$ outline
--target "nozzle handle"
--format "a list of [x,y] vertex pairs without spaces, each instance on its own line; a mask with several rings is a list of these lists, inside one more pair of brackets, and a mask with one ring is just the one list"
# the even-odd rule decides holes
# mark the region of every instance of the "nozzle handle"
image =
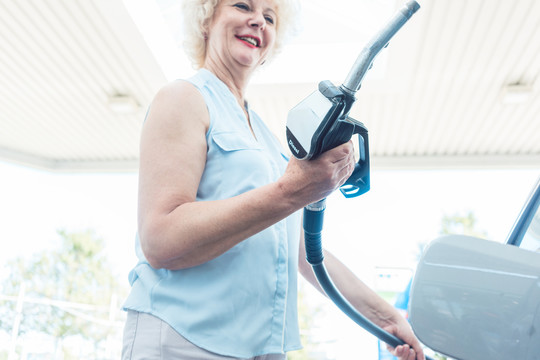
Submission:
[[379,52],[385,47],[391,39],[421,6],[415,0],[411,0],[404,5],[391,19],[371,40],[362,50],[345,80],[341,86],[342,90],[353,96],[358,90],[365,75],[372,65],[374,59]]
[[370,165],[369,146],[368,131],[364,124],[348,116],[345,121],[354,125],[353,134],[357,134],[358,136],[359,157],[352,174],[340,188],[341,193],[347,198],[359,196],[370,190]]

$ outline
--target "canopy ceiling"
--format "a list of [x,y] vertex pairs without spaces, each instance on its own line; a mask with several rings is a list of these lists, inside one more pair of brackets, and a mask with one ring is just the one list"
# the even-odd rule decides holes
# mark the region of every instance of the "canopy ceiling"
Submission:
[[[420,2],[422,7],[395,37],[360,89],[351,115],[369,127],[372,167],[394,169],[433,168],[540,167],[540,0],[432,0]],[[155,92],[170,79],[143,32],[121,0],[0,0],[0,159],[53,171],[136,171],[138,161],[138,139],[145,112]],[[303,2],[306,24],[303,34],[255,79],[248,96],[251,105],[283,140],[287,111],[314,90],[318,81],[327,79],[340,84],[366,40],[366,33],[355,34],[356,21],[368,21],[370,13],[352,17],[345,0]],[[187,65],[178,63],[185,73],[192,71]]]

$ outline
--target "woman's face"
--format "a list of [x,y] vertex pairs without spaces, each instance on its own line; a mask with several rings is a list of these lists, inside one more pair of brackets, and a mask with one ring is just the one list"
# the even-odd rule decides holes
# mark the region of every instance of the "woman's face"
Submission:
[[244,67],[254,68],[264,61],[274,46],[275,39],[277,18],[275,6],[273,0],[221,0],[208,27],[207,61],[217,62],[224,64],[238,64]]

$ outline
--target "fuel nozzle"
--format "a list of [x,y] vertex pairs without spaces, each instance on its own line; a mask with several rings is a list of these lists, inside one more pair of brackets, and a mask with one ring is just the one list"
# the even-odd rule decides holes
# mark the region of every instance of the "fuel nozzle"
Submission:
[[391,39],[420,7],[416,1],[412,0],[405,4],[368,43],[361,52],[343,84],[339,87],[334,85],[329,81],[323,81],[319,83],[318,89],[289,111],[287,119],[286,137],[288,145],[293,155],[298,159],[307,160],[315,158],[324,152],[350,140],[354,133],[358,135],[360,158],[352,175],[340,190],[347,197],[358,196],[368,191],[370,187],[369,174],[369,159],[368,132],[364,124],[350,117],[349,113],[356,99],[355,94],[360,87],[366,72],[370,69],[377,54],[385,47]]
[[391,19],[368,43],[362,50],[346,78],[340,88],[345,92],[353,96],[359,89],[364,76],[371,67],[375,58],[383,48],[387,47],[390,40],[421,6],[416,1],[412,0],[404,5]]

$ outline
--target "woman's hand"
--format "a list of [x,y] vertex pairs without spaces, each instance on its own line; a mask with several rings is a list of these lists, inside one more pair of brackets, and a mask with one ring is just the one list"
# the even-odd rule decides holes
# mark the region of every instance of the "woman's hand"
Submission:
[[[399,312],[364,283],[346,266],[329,251],[324,250],[324,262],[331,279],[341,293],[357,311],[361,313],[372,322],[392,334],[403,340],[407,345],[399,346],[394,349],[388,346],[387,347],[391,352],[401,360],[424,360],[424,353],[409,324]],[[306,260],[306,252],[303,234],[302,233],[299,245],[299,271],[304,277],[311,284],[323,294],[325,294],[323,289],[319,285],[311,266]]]
[[398,324],[395,324],[384,327],[384,331],[385,330],[393,334],[404,341],[407,344],[403,345],[400,345],[395,348],[393,348],[387,345],[388,350],[395,356],[402,360],[424,360],[425,358],[422,347],[417,339],[413,333],[411,327],[404,319],[400,318]]
[[351,140],[322,154],[315,159],[307,161],[298,159],[291,157],[287,168],[280,181],[285,191],[287,191],[301,203],[301,207],[325,198],[342,185],[351,175],[355,167],[354,150]]

